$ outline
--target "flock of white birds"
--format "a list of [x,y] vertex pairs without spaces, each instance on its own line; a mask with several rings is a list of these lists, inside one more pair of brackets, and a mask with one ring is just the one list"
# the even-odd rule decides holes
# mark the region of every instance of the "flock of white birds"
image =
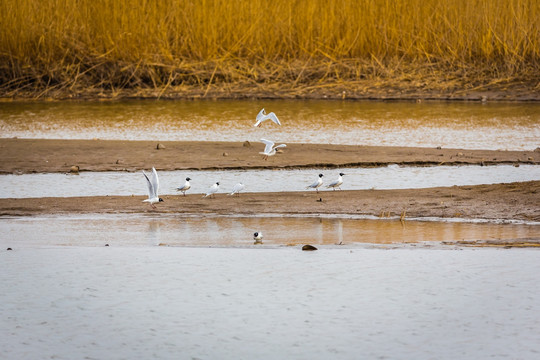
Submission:
[[[153,166],[150,176],[143,171],[148,187],[148,198],[142,201],[147,202],[155,209],[155,204],[164,201],[159,196],[159,180],[157,172]],[[263,159],[266,160],[277,153],[277,149],[288,146],[284,144],[275,145],[275,143],[266,139],[261,139],[261,142],[265,144],[265,148],[263,152],[258,152],[263,155]],[[266,113],[264,107],[256,117],[255,127],[260,127],[267,119],[278,125],[282,124],[274,112]],[[209,197],[213,198],[219,190],[220,183],[216,181],[208,190],[203,197]],[[327,188],[337,189],[341,189],[340,187],[343,183],[343,179],[344,173],[339,173],[338,179],[327,185]],[[323,183],[323,174],[319,174],[317,180],[310,185],[305,189],[314,189],[318,192]],[[239,193],[244,190],[245,186],[243,183],[236,183],[228,195],[235,195],[239,196]],[[190,182],[191,178],[187,177],[184,184],[175,190],[182,192],[184,196],[191,187]],[[255,232],[254,239],[256,244],[262,243],[262,232]]]

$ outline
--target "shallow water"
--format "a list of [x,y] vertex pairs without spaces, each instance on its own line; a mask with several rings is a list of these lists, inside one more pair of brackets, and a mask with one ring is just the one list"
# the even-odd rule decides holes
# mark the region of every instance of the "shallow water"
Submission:
[[38,247],[49,246],[103,246],[107,243],[111,246],[149,246],[156,245],[179,246],[196,246],[241,247],[253,245],[253,232],[263,232],[263,245],[268,246],[293,245],[310,243],[316,245],[395,244],[425,242],[491,240],[502,240],[530,238],[540,238],[540,224],[510,223],[420,221],[408,220],[403,223],[396,219],[372,219],[317,217],[247,216],[222,216],[180,215],[176,216],[114,215],[102,215],[45,216],[33,217],[0,218],[0,231],[3,235],[0,246],[4,248]]
[[140,248],[120,247],[45,247],[0,251],[0,274],[2,289],[0,293],[0,358],[8,359],[348,359],[537,359],[540,352],[540,292],[538,251],[514,249],[413,250],[325,249],[314,252],[302,252],[296,247],[270,250],[252,249],[216,249],[153,247]]
[[[99,102],[20,102],[0,103],[0,137],[82,139],[175,140],[226,141],[257,141],[263,137],[279,142],[329,143],[336,144],[434,147],[438,146],[469,149],[485,149],[532,150],[540,145],[540,103],[498,103],[430,102],[424,103],[400,102],[322,101],[263,100],[243,101],[147,101]],[[263,106],[268,112],[276,112],[282,123],[282,127],[267,123],[260,128],[254,128],[255,117]]]
[[[330,192],[324,186],[337,179],[339,172],[345,172],[342,190],[424,188],[431,187],[461,185],[471,185],[540,180],[540,165],[523,165],[516,167],[510,165],[482,166],[401,167],[396,165],[380,168],[356,168],[321,170],[312,169],[294,170],[238,170],[216,171],[159,171],[160,195],[177,194],[176,187],[182,186],[186,177],[190,176],[192,188],[187,193],[205,193],[214,182],[220,181],[220,192],[229,193],[237,182],[245,183],[245,192],[307,191],[306,187],[315,181],[319,173],[323,173],[324,177],[323,189]],[[0,175],[0,198],[60,197],[119,195],[147,195],[146,182],[141,172],[132,173],[122,172],[83,172],[79,175],[69,175],[56,173],[13,175]]]

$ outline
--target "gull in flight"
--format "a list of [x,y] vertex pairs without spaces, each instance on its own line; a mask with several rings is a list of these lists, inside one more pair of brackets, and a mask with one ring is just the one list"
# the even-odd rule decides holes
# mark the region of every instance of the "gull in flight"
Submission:
[[185,192],[191,188],[190,182],[191,178],[187,177],[185,182],[183,186],[175,189],[178,191],[181,191],[185,197]]
[[253,236],[254,242],[254,244],[262,244],[262,241],[263,237],[262,232],[255,232]]
[[238,197],[240,193],[245,187],[246,186],[242,183],[236,183],[233,188],[231,193],[228,195],[232,195],[237,194]]
[[265,139],[261,139],[261,143],[262,142],[266,145],[264,151],[265,152],[260,152],[258,153],[264,155],[264,160],[267,160],[269,156],[271,156],[275,155],[278,148],[284,147],[288,146],[286,144],[282,144],[275,146],[274,147],[274,142]]
[[265,113],[265,109],[263,108],[258,114],[256,118],[256,122],[254,126],[256,127],[260,127],[262,123],[263,122],[269,119],[271,120],[278,125],[282,125],[281,124],[274,112],[271,112],[268,114]]
[[338,179],[334,181],[325,187],[329,188],[333,188],[334,190],[337,188],[341,190],[341,188],[340,187],[343,182],[343,180],[342,176],[346,175],[343,173],[339,173],[339,175]]
[[218,191],[220,183],[218,182],[216,182],[216,183],[212,185],[205,195],[203,197],[213,196],[211,197],[213,198],[215,193]]
[[310,185],[305,188],[307,189],[311,189],[309,188],[316,189],[317,193],[318,191],[318,189],[323,183],[322,179],[323,175],[324,174],[320,174],[319,173],[318,178],[315,182]]
[[152,173],[149,178],[143,169],[143,174],[145,177],[147,182],[149,198],[144,200],[142,201],[144,202],[149,202],[153,209],[157,209],[156,208],[154,204],[159,202],[163,202],[163,199],[158,196],[159,186],[159,181],[157,173],[154,167],[152,169]]

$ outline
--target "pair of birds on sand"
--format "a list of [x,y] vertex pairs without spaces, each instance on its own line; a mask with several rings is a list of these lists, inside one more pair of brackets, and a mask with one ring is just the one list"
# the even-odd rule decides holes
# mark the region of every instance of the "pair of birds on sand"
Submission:
[[[217,182],[216,183],[212,185],[205,195],[202,197],[207,197],[209,196],[214,197],[214,194],[218,192],[220,184],[221,183]],[[232,191],[227,195],[235,195],[239,196],[239,194],[245,187],[246,186],[242,183],[238,183],[234,185]],[[176,189],[182,191],[181,188]]]
[[[343,184],[343,179],[344,173],[340,172],[338,178],[334,181],[325,187],[329,188],[333,188],[335,190],[336,188],[341,190],[340,186]],[[324,174],[319,174],[317,180],[313,183],[305,188],[308,189],[315,189],[318,193],[318,188],[322,186],[323,182],[322,178]]]

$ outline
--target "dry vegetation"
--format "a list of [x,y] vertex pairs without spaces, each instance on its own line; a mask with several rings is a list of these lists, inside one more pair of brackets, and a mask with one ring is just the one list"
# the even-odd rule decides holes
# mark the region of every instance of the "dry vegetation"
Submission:
[[3,97],[152,96],[184,97],[291,96],[367,97],[375,94],[398,97],[431,95],[451,97],[476,91],[511,91],[540,92],[540,0],[461,0],[451,1],[429,0],[320,0],[304,1],[282,0],[162,0],[158,1],[102,0],[0,0],[0,93]]

